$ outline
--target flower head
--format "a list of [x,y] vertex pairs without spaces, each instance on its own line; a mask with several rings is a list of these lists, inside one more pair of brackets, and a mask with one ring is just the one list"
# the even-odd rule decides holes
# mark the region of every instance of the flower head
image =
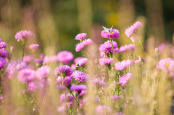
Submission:
[[70,76],[73,72],[73,71],[69,66],[65,65],[62,65],[56,68],[54,74],[55,72],[55,76],[59,75],[58,74],[58,73],[61,74],[65,74],[65,76]]
[[86,58],[83,58],[79,59],[77,62],[76,60],[76,65],[81,66],[88,62],[88,59]]
[[85,46],[93,44],[93,41],[90,39],[85,39],[85,40],[77,44],[76,45],[76,49],[75,47],[76,52],[82,51],[80,50],[83,49]]
[[113,53],[113,50],[114,48],[114,52],[117,53],[119,51],[118,48],[117,44],[114,40],[113,43],[113,49],[112,48],[111,40],[110,42],[109,40],[105,42],[105,43],[100,45],[99,49],[101,57],[106,57],[104,56],[109,57],[109,53]]
[[50,73],[51,69],[49,66],[45,65],[46,66],[43,66],[37,69],[36,74],[37,78],[39,79],[43,79],[47,77],[48,77],[49,73]]
[[24,31],[17,32],[15,36],[15,40],[16,38],[18,42],[22,39],[33,38],[35,38],[35,33],[34,35],[31,31],[23,30]]
[[6,43],[1,41],[0,44],[0,48],[6,48],[7,46],[7,44]]
[[129,45],[121,46],[119,50],[119,52],[126,52],[133,51],[131,52],[135,51],[136,47],[134,46],[136,45],[130,44]]
[[68,64],[70,62],[74,59],[74,56],[71,52],[67,51],[62,51],[58,53],[57,56],[57,60],[64,63],[64,64]]
[[173,66],[174,68],[174,60],[170,58],[164,58],[166,59],[161,59],[156,67],[157,69],[165,71],[169,71],[172,70]]
[[19,81],[25,84],[30,82],[34,80],[35,80],[36,76],[36,74],[34,70],[26,68],[27,69],[21,69],[23,70],[19,71],[17,77]]
[[126,29],[125,33],[127,37],[130,37],[132,33],[136,32],[135,31],[143,26],[141,22],[138,21],[136,22],[130,27]]
[[3,49],[0,49],[0,57],[1,57],[5,58],[9,56],[10,54],[5,48],[1,48]]
[[121,62],[117,62],[115,65],[115,69],[118,70],[123,70],[127,68],[128,67],[133,64],[134,60],[124,60]]
[[108,38],[113,39],[114,38],[118,38],[120,33],[117,29],[115,29],[109,28],[111,29],[106,28],[107,30],[108,31],[104,30],[101,32],[101,36],[104,38]]
[[5,59],[4,59],[0,57],[0,70],[3,69],[6,64],[6,63]]
[[39,48],[39,44],[32,44],[28,47],[33,50],[35,49],[38,49]]
[[31,62],[32,58],[31,56],[27,55],[23,57],[23,62],[27,63]]
[[123,87],[126,83],[127,85],[127,83],[129,80],[133,75],[132,73],[128,73],[124,75],[122,75],[119,79],[119,85],[120,83]]
[[84,40],[85,39],[87,34],[85,33],[79,33],[75,38],[75,40]]
[[78,91],[87,90],[87,86],[85,85],[72,85],[70,88],[71,91]]
[[79,83],[84,82],[87,80],[87,75],[83,72],[77,70],[75,71],[74,71],[72,75],[74,77],[72,78],[76,78],[74,79],[79,81]]
[[104,58],[100,58],[99,60],[99,64],[102,65],[109,65],[113,63],[113,59],[111,58],[106,58],[108,57]]
[[[72,77],[70,76],[66,76],[64,79],[64,83],[63,84],[66,86],[70,85],[72,81]],[[61,85],[63,81],[63,80],[62,76],[58,76],[57,78],[57,82],[60,86]]]

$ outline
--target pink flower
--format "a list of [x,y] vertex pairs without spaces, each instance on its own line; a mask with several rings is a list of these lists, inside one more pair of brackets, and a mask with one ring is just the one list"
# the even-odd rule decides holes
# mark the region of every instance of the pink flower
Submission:
[[141,62],[145,62],[145,58],[144,58],[140,56],[139,55],[138,60],[136,60],[133,62],[137,64]]
[[88,62],[88,59],[87,58],[83,58],[79,60],[76,62],[76,65],[81,66]]
[[26,68],[27,69],[21,69],[23,70],[19,71],[17,76],[18,80],[24,84],[28,83],[34,80],[35,80],[36,76],[36,74],[34,70]]
[[141,22],[138,21],[136,22],[130,27],[126,29],[125,33],[127,37],[130,37],[132,33],[136,32],[135,31],[143,26]]
[[74,80],[78,80],[79,83],[84,82],[87,80],[87,75],[83,72],[77,70],[73,72],[72,77],[76,79]]
[[68,64],[70,62],[74,59],[74,56],[71,52],[67,51],[60,51],[57,55],[57,59],[59,62],[63,62],[64,64]]
[[40,80],[45,78],[48,77],[49,73],[50,73],[51,69],[49,66],[45,65],[46,66],[43,66],[37,69],[36,74],[37,78],[40,79]]
[[117,53],[119,51],[118,48],[117,44],[114,40],[113,43],[113,48],[112,50],[112,45],[110,40],[107,41],[103,44],[100,45],[99,49],[101,57],[109,57],[109,52],[112,56],[113,50],[114,48],[114,53]]
[[22,39],[33,38],[35,38],[35,33],[34,35],[31,31],[23,30],[24,31],[17,32],[15,36],[15,40],[16,38],[18,42]]
[[85,85],[72,85],[70,88],[71,91],[78,91],[87,90],[87,86]]
[[99,78],[98,78],[94,80],[93,81],[93,82],[96,86],[101,87],[106,87],[107,85],[104,81]]
[[85,46],[93,44],[93,41],[90,39],[85,39],[85,40],[77,44],[76,45],[76,49],[75,47],[76,52],[82,51],[80,50],[83,49]]
[[157,69],[165,71],[171,71],[173,69],[174,65],[174,60],[170,58],[164,58],[166,59],[161,59],[156,67]]
[[56,77],[58,74],[62,74],[66,76],[70,76],[73,72],[73,71],[69,66],[65,65],[60,65],[60,66],[56,68],[54,73]]
[[104,29],[101,33],[101,36],[104,38],[109,38],[113,39],[114,38],[118,38],[120,33],[117,29],[111,29],[113,28],[108,29],[107,27],[108,32],[105,30]]
[[118,70],[123,70],[127,68],[128,67],[133,64],[134,60],[124,60],[121,62],[117,62],[115,65],[115,69]]
[[129,78],[133,77],[133,74],[132,73],[128,73],[124,75],[122,75],[119,79],[119,85],[120,83],[123,87],[126,83],[127,85],[127,82],[131,79]]
[[[70,76],[65,76],[63,85],[67,86],[71,84],[72,81],[72,77]],[[60,86],[62,84],[63,80],[62,76],[58,76],[57,78],[57,82]]]
[[111,58],[106,58],[108,57],[104,58],[100,58],[99,60],[99,64],[102,65],[109,65],[113,63],[113,59]]
[[136,48],[135,45],[131,44],[123,46],[121,46],[119,50],[119,52],[127,52],[131,51],[134,52]]
[[32,61],[32,57],[28,55],[27,55],[23,57],[23,62],[28,63]]
[[0,56],[0,70],[5,68],[3,67],[6,65],[6,61],[2,58]]
[[38,49],[39,48],[39,44],[32,44],[28,47],[33,50],[35,49]]
[[87,34],[85,33],[79,33],[75,38],[75,40],[84,40],[85,39]]
[[57,62],[57,56],[55,55],[51,56],[45,56],[43,60],[43,62],[47,63],[48,65],[48,63]]

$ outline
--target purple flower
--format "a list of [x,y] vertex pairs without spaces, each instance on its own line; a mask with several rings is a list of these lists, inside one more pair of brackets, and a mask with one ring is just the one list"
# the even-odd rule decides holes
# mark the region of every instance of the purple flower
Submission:
[[70,76],[73,72],[73,71],[69,66],[65,65],[60,65],[60,66],[56,68],[54,74],[55,72],[55,76],[57,76],[59,74],[65,74],[65,76]]
[[[63,84],[66,86],[70,85],[72,81],[72,77],[70,76],[66,76],[64,79],[64,83]],[[57,78],[57,82],[60,86],[61,85],[63,81],[63,80],[62,76],[58,76]]]
[[102,65],[109,65],[113,63],[113,59],[111,58],[106,58],[108,57],[104,58],[100,58],[99,60],[99,64]]
[[39,59],[35,59],[35,63],[41,65],[43,64],[43,60],[38,58]]
[[114,102],[115,101],[119,99],[121,98],[118,96],[111,96],[111,98]]
[[109,31],[108,32],[105,30],[104,29],[101,33],[101,36],[104,38],[108,38],[113,39],[114,38],[118,38],[120,33],[117,29],[113,29],[111,28],[107,30]]
[[75,40],[84,40],[85,39],[87,34],[85,33],[79,33],[75,38]]
[[127,83],[132,76],[133,78],[133,74],[132,73],[128,73],[124,75],[122,75],[119,79],[119,85],[120,83],[123,87],[126,83],[127,85]]
[[123,46],[121,46],[119,50],[119,52],[127,52],[131,51],[134,52],[136,48],[135,45],[131,44]]
[[98,86],[101,87],[106,87],[107,85],[104,81],[99,78],[98,78],[94,80],[93,83]]
[[157,69],[165,71],[171,71],[174,66],[174,60],[170,58],[164,58],[166,59],[161,59],[156,67]]
[[63,85],[57,85],[57,88],[60,90],[65,90],[67,88]]
[[93,41],[90,39],[85,39],[85,40],[77,44],[76,45],[76,49],[75,47],[76,52],[82,51],[80,50],[83,49],[85,46],[93,44]]
[[35,49],[38,49],[39,48],[39,44],[32,44],[28,47],[33,50]]
[[64,64],[68,64],[70,62],[74,59],[74,56],[71,52],[67,51],[62,51],[58,53],[57,56],[57,60],[64,63]]
[[77,70],[75,71],[74,71],[72,75],[73,77],[73,79],[74,77],[76,81],[77,79],[79,83],[84,82],[87,80],[87,75],[83,72]]
[[130,37],[132,33],[136,32],[135,31],[143,26],[141,22],[138,21],[136,22],[130,27],[126,29],[125,33],[127,37]]
[[9,56],[10,54],[5,48],[1,48],[3,49],[0,49],[0,57],[1,57],[5,58]]
[[34,92],[36,90],[36,86],[37,87],[35,82],[30,82],[28,85],[28,90],[32,92]]
[[7,44],[6,43],[1,41],[0,44],[0,48],[6,48],[7,46]]
[[3,69],[5,68],[3,67],[7,64],[6,63],[5,59],[4,59],[0,57],[0,70]]
[[51,69],[49,66],[45,65],[46,66],[43,66],[37,69],[36,74],[37,78],[39,79],[43,79],[47,77],[48,77],[49,73],[50,73]]
[[115,69],[118,70],[123,70],[127,68],[128,67],[133,64],[134,60],[124,60],[121,62],[117,62],[115,65]]
[[101,57],[106,57],[104,56],[109,57],[109,53],[113,53],[113,50],[114,48],[114,52],[117,53],[119,51],[118,48],[117,44],[114,40],[113,43],[113,49],[112,48],[111,40],[110,42],[109,40],[107,41],[103,44],[101,44],[99,49]]
[[35,38],[35,33],[34,35],[31,31],[23,30],[24,31],[17,32],[15,36],[15,40],[16,38],[18,42],[22,39],[31,38]]
[[88,59],[87,58],[83,58],[79,60],[76,62],[76,65],[81,66],[88,62]]
[[78,91],[87,90],[87,86],[85,85],[72,85],[70,88],[71,91]]
[[36,74],[34,70],[26,68],[27,69],[21,69],[23,70],[19,71],[17,76],[18,80],[24,84],[34,81],[36,77]]

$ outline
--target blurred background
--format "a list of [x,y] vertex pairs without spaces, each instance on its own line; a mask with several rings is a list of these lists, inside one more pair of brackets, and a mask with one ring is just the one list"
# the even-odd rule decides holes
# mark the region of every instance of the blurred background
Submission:
[[[30,30],[36,34],[36,39],[31,39],[27,41],[26,51],[29,55],[32,52],[27,48],[29,44],[34,43],[40,44],[39,52],[48,55],[55,55],[59,51],[63,50],[67,50],[73,52],[76,56],[80,56],[82,53],[75,53],[75,45],[79,42],[74,40],[75,36],[80,32],[87,33],[87,37],[92,39],[96,45],[97,51],[99,45],[105,40],[100,37],[100,33],[104,26],[110,28],[113,24],[113,27],[119,30],[121,34],[117,42],[122,44],[126,44],[131,43],[129,39],[125,35],[125,29],[133,24],[137,20],[141,21],[144,25],[140,38],[146,43],[148,38],[153,38],[155,41],[155,46],[165,41],[172,42],[174,37],[173,38],[174,26],[174,0],[0,0],[0,37],[10,46],[12,45],[16,47],[17,53],[22,53],[22,47],[21,43],[16,41],[14,37],[17,32],[23,30]],[[15,56],[18,58],[18,55]]]

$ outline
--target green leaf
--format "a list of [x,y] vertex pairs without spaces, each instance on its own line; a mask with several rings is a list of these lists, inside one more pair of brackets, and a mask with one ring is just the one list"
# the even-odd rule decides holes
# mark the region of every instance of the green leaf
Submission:
[[105,31],[109,33],[110,33],[110,30],[103,26],[102,26]]

